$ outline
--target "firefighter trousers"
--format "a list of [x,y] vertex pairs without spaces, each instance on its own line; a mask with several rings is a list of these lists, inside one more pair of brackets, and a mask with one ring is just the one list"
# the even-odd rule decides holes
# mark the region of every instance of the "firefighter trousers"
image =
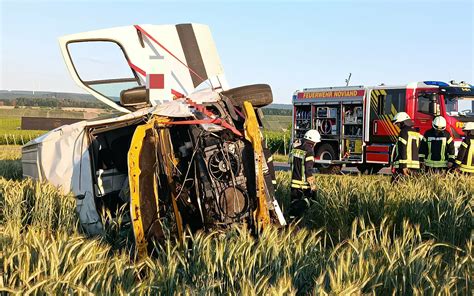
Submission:
[[291,188],[291,202],[289,212],[290,219],[297,219],[302,217],[304,213],[309,207],[309,201],[312,196],[313,196],[313,192],[310,188],[306,189]]
[[451,170],[446,167],[433,167],[425,166],[424,171],[425,173],[436,174],[445,174],[449,171]]
[[[403,174],[403,169],[399,168],[397,168],[392,171],[392,175],[391,182],[394,183],[398,182],[404,177],[408,177]],[[412,176],[417,174],[419,171],[418,169],[414,169],[408,168],[408,176]]]

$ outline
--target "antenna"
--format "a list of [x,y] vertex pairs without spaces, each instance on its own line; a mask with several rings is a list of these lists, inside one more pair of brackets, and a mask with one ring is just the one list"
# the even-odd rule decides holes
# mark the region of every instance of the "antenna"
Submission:
[[353,73],[349,73],[349,75],[347,79],[345,79],[346,85],[347,87],[349,85],[352,74]]

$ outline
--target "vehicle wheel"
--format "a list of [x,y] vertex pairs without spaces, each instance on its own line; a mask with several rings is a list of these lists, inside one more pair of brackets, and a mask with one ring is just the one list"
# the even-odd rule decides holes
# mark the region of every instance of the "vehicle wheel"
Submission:
[[[333,148],[330,144],[323,144],[318,148],[316,153],[316,157],[322,160],[332,160],[336,159],[336,154]],[[341,170],[342,166],[343,165],[318,164],[316,166],[321,174],[339,174]]]
[[375,164],[364,164],[357,166],[358,169],[361,174],[365,174],[369,175],[376,174],[383,168],[383,165]]
[[254,107],[262,107],[271,104],[273,101],[272,91],[269,85],[265,84],[256,84],[254,85],[250,85],[234,88],[221,92],[221,94],[227,97],[232,101],[234,105],[238,106],[242,106],[244,101],[250,101]]

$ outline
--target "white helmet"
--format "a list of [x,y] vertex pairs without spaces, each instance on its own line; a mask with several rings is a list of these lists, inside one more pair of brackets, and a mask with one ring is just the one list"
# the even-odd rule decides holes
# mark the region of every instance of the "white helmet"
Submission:
[[474,130],[474,122],[469,122],[465,123],[465,124],[463,128],[464,131],[470,131]]
[[313,130],[309,130],[305,133],[304,138],[306,140],[308,140],[312,142],[317,143],[321,142],[321,138],[320,134],[317,130],[311,129]]
[[409,115],[405,112],[399,112],[393,117],[392,122],[394,123],[398,123],[402,122],[406,120],[410,120],[411,119]]
[[446,120],[443,116],[438,116],[433,119],[432,124],[433,128],[439,131],[445,130],[447,125]]

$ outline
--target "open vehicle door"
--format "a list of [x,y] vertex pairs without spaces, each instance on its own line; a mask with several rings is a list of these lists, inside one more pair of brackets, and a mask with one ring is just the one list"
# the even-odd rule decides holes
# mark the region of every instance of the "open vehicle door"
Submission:
[[60,38],[61,51],[68,69],[75,82],[102,102],[122,112],[130,112],[148,105],[153,106],[177,97],[187,96],[203,83],[214,90],[226,90],[227,86],[223,69],[215,45],[208,27],[200,24],[179,24],[177,25],[140,25],[121,27],[69,35]]

